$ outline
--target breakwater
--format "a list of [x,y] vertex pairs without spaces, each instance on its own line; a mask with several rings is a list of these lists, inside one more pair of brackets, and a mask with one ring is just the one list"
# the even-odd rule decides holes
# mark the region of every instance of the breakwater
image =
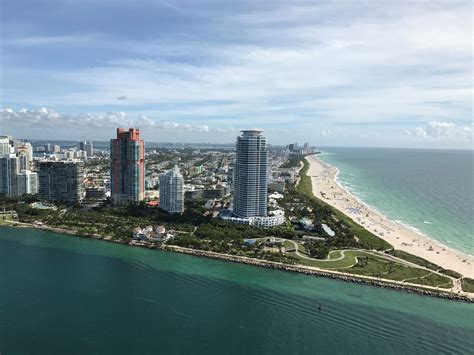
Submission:
[[242,256],[225,254],[170,245],[147,242],[129,241],[122,239],[113,239],[109,236],[103,236],[96,234],[81,234],[76,231],[63,228],[17,222],[11,225],[12,227],[28,228],[32,228],[70,235],[78,237],[95,239],[120,244],[144,248],[174,252],[206,258],[239,263],[254,266],[289,272],[324,277],[342,281],[362,284],[395,290],[408,292],[428,296],[471,303],[474,303],[474,299],[471,295],[465,294],[457,294],[428,286],[417,286],[411,285],[397,281],[387,280],[361,275],[354,275],[332,270],[322,269],[300,265],[287,264]]
[[474,299],[466,295],[447,292],[426,286],[417,287],[394,281],[383,280],[361,275],[350,275],[346,273],[335,271],[319,269],[300,265],[294,265],[240,256],[225,254],[168,245],[164,245],[159,248],[162,250],[175,252],[231,262],[241,263],[253,266],[262,267],[283,271],[323,277],[349,282],[363,284],[424,295],[429,296],[452,300],[474,303]]

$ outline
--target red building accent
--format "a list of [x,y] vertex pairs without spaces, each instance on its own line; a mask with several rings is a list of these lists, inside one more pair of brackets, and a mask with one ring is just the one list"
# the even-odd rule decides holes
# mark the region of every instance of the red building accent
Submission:
[[117,128],[117,139],[111,139],[111,193],[113,201],[116,204],[131,202],[138,202],[144,199],[145,181],[145,156],[144,142],[140,137],[140,133],[139,129],[130,128],[127,132],[122,128]]

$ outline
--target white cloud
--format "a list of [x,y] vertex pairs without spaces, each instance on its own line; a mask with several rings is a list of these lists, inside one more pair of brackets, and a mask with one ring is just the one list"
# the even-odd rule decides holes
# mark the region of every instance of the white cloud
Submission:
[[[90,44],[90,51],[106,48],[108,53],[120,53],[121,57],[108,57],[89,65],[73,65],[61,70],[16,71],[44,83],[49,90],[7,87],[2,92],[4,102],[21,102],[35,107],[46,105],[68,111],[70,106],[77,110],[89,110],[93,107],[134,112],[133,116],[146,115],[133,121],[113,114],[93,115],[61,115],[61,119],[89,121],[91,126],[97,125],[98,118],[112,126],[124,120],[152,129],[181,131],[190,137],[219,129],[223,136],[235,135],[234,126],[253,126],[256,121],[269,133],[271,128],[288,129],[289,140],[303,139],[309,141],[316,131],[329,142],[347,144],[367,135],[367,123],[380,125],[382,136],[389,137],[390,123],[397,121],[403,129],[413,126],[411,122],[425,122],[427,117],[438,123],[452,123],[457,127],[424,126],[409,130],[410,135],[400,133],[402,138],[394,145],[403,145],[403,139],[427,138],[429,143],[455,136],[465,137],[472,134],[471,128],[463,125],[472,115],[472,5],[470,1],[443,2],[429,1],[400,1],[394,2],[309,2],[305,1],[277,2],[238,2],[237,6],[174,1],[173,9],[195,20],[206,19],[204,27],[197,25],[192,35],[170,31],[158,36],[149,35],[147,39],[113,35],[113,31],[79,37],[77,42],[67,36],[13,38],[3,44],[11,51],[21,47],[42,45],[44,50],[62,43],[69,46]],[[30,113],[28,119],[52,120],[53,114]],[[47,85],[52,81],[62,84],[53,89]],[[353,124],[345,131],[339,126]],[[370,140],[376,136],[370,132]]]
[[332,131],[328,129],[329,130],[324,130],[320,132],[320,135],[324,137],[326,137],[333,136],[333,132]]
[[79,131],[88,131],[92,129],[110,129],[110,133],[116,128],[120,126],[126,127],[131,126],[145,129],[152,133],[155,129],[166,131],[180,131],[204,133],[210,132],[210,128],[205,125],[195,125],[170,121],[158,121],[143,115],[137,119],[129,119],[126,113],[122,112],[112,112],[104,114],[61,114],[51,109],[43,107],[38,110],[23,109],[15,111],[10,108],[4,109],[0,111],[0,126],[4,132],[14,131],[17,132],[22,129],[34,129],[39,130],[52,129],[56,130],[67,129],[73,129]]
[[427,136],[430,136],[435,138],[449,135],[453,130],[457,128],[455,124],[453,123],[445,122],[441,122],[431,121],[433,122],[429,122],[426,126],[425,129]]
[[209,127],[204,125],[199,125],[183,124],[172,121],[158,121],[150,118],[144,115],[143,115],[137,120],[136,120],[134,124],[139,127],[150,128],[156,128],[166,130],[178,130],[192,132],[200,132],[205,133],[209,132]]
[[77,46],[77,44],[84,45],[93,41],[102,39],[101,37],[95,34],[83,34],[79,35],[66,35],[40,36],[36,35],[19,37],[10,37],[2,39],[2,44],[7,46],[16,47],[41,47],[47,45],[62,45],[69,44],[73,41]]
[[413,135],[417,137],[432,139],[437,140],[437,139],[446,140],[457,140],[459,139],[472,142],[473,138],[473,128],[465,125],[457,125],[451,122],[447,122],[431,121],[422,126],[417,127],[411,131],[406,132],[410,135]]

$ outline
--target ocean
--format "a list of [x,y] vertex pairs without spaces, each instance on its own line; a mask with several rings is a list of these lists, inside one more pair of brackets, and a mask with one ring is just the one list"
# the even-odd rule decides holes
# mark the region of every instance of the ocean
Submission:
[[470,255],[474,255],[474,151],[403,149],[347,148],[329,148],[322,148],[321,159],[339,169],[338,182],[361,200],[390,218],[453,249],[458,250]]
[[2,355],[17,354],[303,354],[466,354],[474,350],[474,305],[339,281],[166,252],[131,247],[37,230],[0,227],[0,351]]

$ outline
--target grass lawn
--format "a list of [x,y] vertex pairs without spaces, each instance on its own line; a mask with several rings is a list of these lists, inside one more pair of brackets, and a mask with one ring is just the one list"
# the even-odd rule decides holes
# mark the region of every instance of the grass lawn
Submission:
[[441,276],[437,274],[430,274],[430,275],[421,279],[411,280],[410,281],[410,282],[419,284],[424,285],[437,287],[444,288],[452,288],[453,284],[451,280],[443,276]]
[[435,274],[433,274],[428,271],[403,265],[387,260],[370,255],[366,266],[355,265],[354,267],[348,269],[340,270],[341,271],[361,275],[369,276],[398,281],[406,281],[408,282],[422,285],[435,286],[446,288],[452,287],[452,282],[449,278]]
[[463,291],[468,292],[474,293],[474,279],[468,278],[462,278],[461,282]]
[[[302,243],[295,241],[296,244],[299,252],[304,255],[309,256],[309,254],[306,248]],[[294,249],[295,246],[294,243],[288,240],[285,240],[284,243],[284,247],[287,249]]]
[[4,225],[8,226],[15,225],[18,221],[19,220],[12,217],[14,216],[8,215],[0,215],[0,225]]
[[12,215],[7,213],[8,214],[0,214],[0,222],[3,221],[9,221],[13,220],[17,221],[16,220]]
[[441,268],[441,267],[422,258],[408,253],[400,250],[393,250],[387,253],[401,259],[403,259],[421,266],[423,266],[432,270],[441,272],[442,273],[456,278],[460,278],[461,276],[460,274],[454,271]]
[[[367,256],[366,252],[358,251],[346,251],[344,259],[338,260],[325,260],[327,261],[314,259],[309,260],[305,258],[299,257],[296,253],[292,252],[288,253],[298,259],[298,262],[303,265],[310,266],[327,269],[340,269],[344,268],[342,271],[351,270],[345,268],[349,268],[357,263],[356,256]],[[330,259],[336,259],[341,256],[340,251],[334,251],[329,254]]]
[[328,257],[330,260],[337,259],[341,257],[342,257],[342,252],[339,250],[334,250],[329,252]]
[[305,246],[301,243],[296,242],[296,243],[298,246],[298,250],[299,252],[308,256],[309,256],[309,253]]
[[388,254],[392,255],[399,258],[425,267],[436,271],[440,269],[440,267],[424,259],[400,250],[393,250],[388,252]]

